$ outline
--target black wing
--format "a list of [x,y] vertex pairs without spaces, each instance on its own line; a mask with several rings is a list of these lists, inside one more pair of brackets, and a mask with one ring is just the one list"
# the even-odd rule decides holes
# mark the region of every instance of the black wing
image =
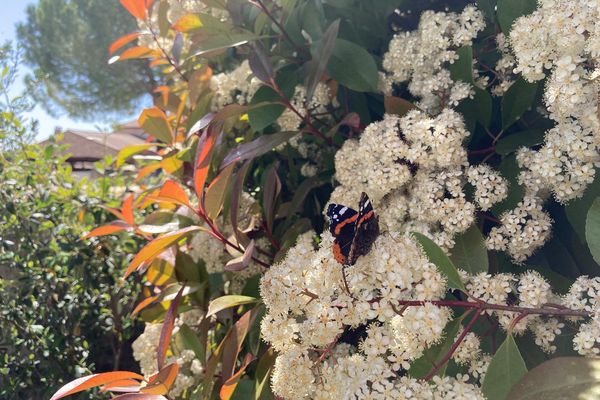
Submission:
[[359,210],[354,235],[347,258],[347,263],[353,265],[358,257],[367,254],[370,250],[373,243],[379,234],[378,218],[375,214],[371,203],[366,193],[363,192],[359,204]]

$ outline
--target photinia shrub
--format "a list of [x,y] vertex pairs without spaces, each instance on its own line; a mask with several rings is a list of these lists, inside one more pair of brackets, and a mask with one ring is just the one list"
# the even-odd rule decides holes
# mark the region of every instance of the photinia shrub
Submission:
[[175,1],[121,0],[122,5],[137,19],[140,29],[116,41],[109,50],[112,62],[147,57],[151,66],[164,72],[168,85],[158,87],[156,105],[142,112],[138,122],[154,140],[146,146],[123,150],[121,161],[145,149],[155,155],[137,163],[139,188],[114,213],[120,219],[91,231],[88,238],[125,230],[148,241],[125,268],[124,277],[142,275],[145,297],[135,309],[147,325],[133,347],[143,375],[121,382],[121,375],[95,375],[57,392],[54,399],[101,384],[106,391],[128,390],[131,398],[309,399],[426,398],[494,399],[575,397],[597,384],[594,359],[600,351],[598,313],[600,282],[597,185],[599,111],[596,61],[600,53],[599,5],[593,1],[533,0],[520,1],[438,2],[371,0],[275,1],[259,0]]

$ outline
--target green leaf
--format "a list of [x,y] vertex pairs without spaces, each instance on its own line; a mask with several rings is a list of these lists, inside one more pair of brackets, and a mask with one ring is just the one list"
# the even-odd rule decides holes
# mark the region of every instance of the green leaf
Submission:
[[187,349],[194,351],[195,357],[203,363],[206,357],[205,348],[196,334],[186,323],[180,326],[177,334],[186,350]]
[[244,143],[233,149],[225,156],[221,165],[221,169],[236,161],[242,161],[258,157],[270,151],[279,145],[286,142],[300,132],[280,132],[269,135],[263,135],[250,142]]
[[476,225],[472,225],[467,231],[463,233],[455,239],[455,245],[452,250],[451,258],[455,265],[474,275],[480,272],[487,272],[489,267],[488,253],[486,248],[484,238],[480,231]]
[[269,387],[268,382],[270,375],[276,359],[276,353],[271,346],[264,354],[259,361],[256,368],[255,391],[255,400],[263,399],[263,391],[268,390]]
[[596,170],[596,176],[593,183],[587,188],[584,194],[581,198],[571,200],[565,207],[565,212],[568,220],[580,239],[581,243],[586,244],[587,242],[585,231],[586,220],[588,211],[596,198],[600,195],[600,173]]
[[[466,315],[465,313],[460,317],[455,319],[448,323],[444,329],[443,337],[444,339],[439,343],[425,350],[424,355],[412,363],[408,372],[409,376],[419,379],[427,375],[435,363],[436,366],[448,352],[455,340],[463,319]],[[443,367],[438,370],[438,375],[443,376],[447,367],[447,362]]]
[[480,88],[475,86],[473,89],[475,93],[473,99],[468,98],[461,101],[457,108],[458,111],[462,113],[467,120],[474,120],[486,127],[490,127],[493,105],[493,101],[489,92]]
[[492,210],[495,215],[501,215],[504,211],[515,208],[523,198],[525,190],[518,182],[518,175],[520,170],[514,154],[511,154],[503,158],[498,169],[501,175],[508,180],[510,189],[507,198],[501,202],[496,204],[492,208]]
[[530,83],[526,82],[523,78],[519,77],[510,87],[502,98],[502,124],[503,128],[507,128],[514,123],[532,106],[537,90],[539,82]]
[[512,25],[517,18],[521,16],[531,14],[537,7],[536,0],[498,0],[497,5],[497,19],[504,34],[508,36],[510,32]]
[[336,39],[333,53],[327,66],[327,70],[330,76],[341,84],[357,92],[376,92],[379,78],[377,66],[371,54],[361,47],[351,42],[341,39]]
[[527,368],[512,335],[508,334],[506,339],[496,352],[489,365],[482,387],[482,391],[488,400],[503,400],[509,398],[507,396],[512,387],[527,373]]
[[574,399],[590,399],[595,398],[600,389],[600,376],[597,372],[600,368],[600,360],[581,357],[559,357],[545,362],[532,369],[512,388],[507,398],[513,400],[533,400],[540,399],[551,400]]
[[473,51],[471,46],[464,46],[456,50],[458,57],[459,58],[449,65],[449,69],[451,74],[451,78],[455,81],[462,81],[467,83],[474,84],[473,70],[473,66],[472,62],[473,58]]
[[594,259],[597,263],[600,263],[600,197],[597,197],[588,211],[587,214],[585,229],[587,243],[591,253]]
[[[254,131],[260,131],[276,121],[285,109],[285,105],[275,104],[255,108],[251,108],[248,112],[249,121],[250,125]],[[298,80],[296,71],[288,68],[280,70],[277,74],[275,81],[288,100],[294,95],[296,85]],[[250,103],[252,105],[256,105],[265,102],[276,102],[281,101],[281,97],[269,86],[262,86],[255,93]]]
[[514,133],[499,140],[496,145],[496,152],[501,155],[507,155],[514,152],[522,147],[529,147],[541,144],[544,140],[544,136],[545,132],[542,130],[537,130],[526,130]]
[[446,276],[448,284],[451,288],[459,289],[464,291],[465,289],[464,283],[462,282],[455,266],[442,249],[430,239],[426,236],[418,232],[412,232],[412,234],[423,249],[430,262],[436,265],[441,273]]
[[170,144],[173,140],[173,134],[165,113],[157,107],[144,109],[143,111],[138,119],[138,123],[146,133],[165,143]]
[[306,101],[310,102],[317,86],[322,77],[334,49],[335,41],[337,37],[339,28],[340,20],[336,19],[327,29],[320,40],[313,43],[311,47],[311,51],[312,59],[309,64],[306,83]]
[[227,295],[215,299],[210,302],[206,316],[207,317],[215,314],[220,311],[228,308],[235,307],[240,305],[254,303],[258,301],[256,298],[247,296],[235,295]]

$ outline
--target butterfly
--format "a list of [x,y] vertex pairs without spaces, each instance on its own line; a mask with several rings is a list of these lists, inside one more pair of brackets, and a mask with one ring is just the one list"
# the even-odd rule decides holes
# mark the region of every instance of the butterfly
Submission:
[[329,229],[334,237],[333,251],[334,257],[339,263],[345,266],[354,264],[359,256],[367,254],[370,250],[373,243],[379,234],[378,216],[376,216],[371,203],[366,193],[362,192],[359,203],[358,212],[350,207],[338,204],[330,204],[327,210],[327,215],[330,221]]

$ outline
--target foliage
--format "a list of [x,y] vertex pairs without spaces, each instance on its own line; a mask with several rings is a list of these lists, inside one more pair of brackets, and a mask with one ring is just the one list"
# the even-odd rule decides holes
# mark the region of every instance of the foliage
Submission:
[[33,74],[27,77],[29,90],[38,104],[52,114],[66,113],[75,118],[91,121],[117,114],[130,113],[139,106],[141,97],[151,93],[157,83],[149,66],[142,61],[134,61],[128,64],[108,64],[107,46],[118,37],[136,29],[135,20],[123,11],[116,0],[99,1],[81,0],[43,0],[27,7],[27,21],[18,25],[18,38],[23,47],[26,62],[33,67]]
[[[514,21],[536,8],[517,1],[480,1],[480,13],[465,1],[413,2],[348,0],[340,1],[171,1],[121,0],[144,30],[113,42],[110,49],[121,60],[148,58],[163,71],[166,81],[154,106],[143,111],[138,121],[158,146],[123,150],[121,160],[147,149],[155,156],[138,164],[137,181],[156,175],[112,212],[120,218],[89,233],[91,237],[127,231],[148,241],[124,270],[124,277],[143,276],[146,297],[136,306],[147,328],[133,346],[143,374],[127,381],[133,399],[151,395],[181,398],[363,398],[376,392],[383,398],[399,398],[398,393],[428,393],[432,399],[460,393],[466,398],[507,398],[512,385],[529,387],[550,355],[598,355],[598,320],[591,318],[600,306],[597,255],[597,186],[590,185],[598,158],[597,138],[586,124],[597,127],[596,93],[588,87],[572,100],[589,102],[561,117],[558,97],[564,91],[547,92],[572,70],[591,77],[590,63],[571,67],[559,53],[549,77],[516,59],[536,52],[513,53],[498,33],[525,29]],[[333,236],[325,229],[324,211],[328,203],[355,204],[362,191],[367,191],[383,229],[371,252],[358,258],[355,266],[339,266],[332,257]],[[76,381],[55,394],[53,400],[98,385],[109,391],[126,375],[100,374]],[[576,141],[582,131],[590,136],[570,148],[560,138]],[[582,124],[584,128],[569,132],[567,124]],[[515,33],[512,45],[528,43]],[[546,162],[559,164],[549,174]],[[573,200],[583,208],[569,211]],[[137,38],[137,46],[121,49]]]

